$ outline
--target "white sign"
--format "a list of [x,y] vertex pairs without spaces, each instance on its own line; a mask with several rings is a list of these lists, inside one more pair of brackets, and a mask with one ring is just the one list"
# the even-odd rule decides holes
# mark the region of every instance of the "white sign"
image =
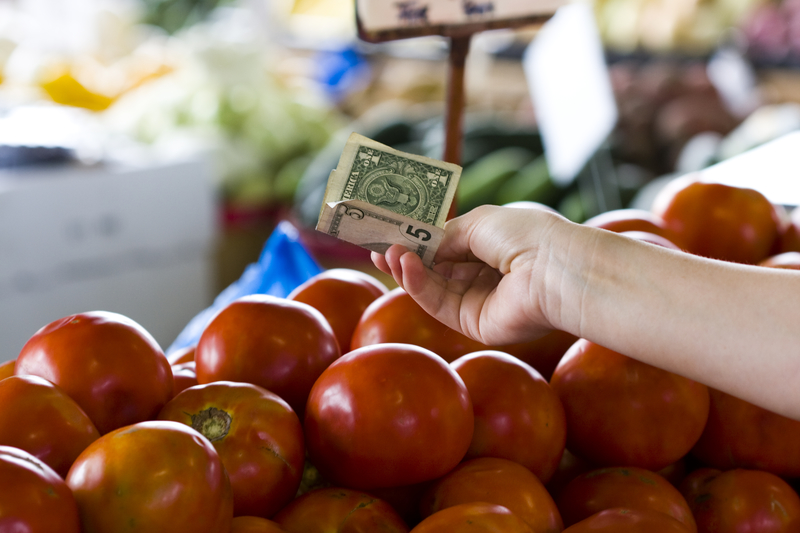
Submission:
[[800,158],[800,132],[793,132],[744,153],[721,162],[702,171],[701,175],[703,181],[720,183],[731,186],[754,189],[760,192],[773,203],[791,206],[800,205],[800,172],[798,162]]
[[526,50],[523,63],[543,140],[549,170],[555,181],[562,184],[570,183],[609,136],[617,122],[618,114],[600,37],[591,7],[585,3],[562,6],[545,25]]
[[380,0],[356,0],[359,19],[363,28],[369,32],[438,26],[452,26],[517,19],[552,14],[561,6],[567,3],[567,0],[398,0],[394,1]]

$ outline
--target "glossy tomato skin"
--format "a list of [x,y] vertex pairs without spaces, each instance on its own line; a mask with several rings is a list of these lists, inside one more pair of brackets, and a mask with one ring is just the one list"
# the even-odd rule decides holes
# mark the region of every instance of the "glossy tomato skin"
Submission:
[[777,249],[773,250],[777,253],[794,252],[800,252],[800,209],[794,208],[787,222],[781,229]]
[[678,248],[679,237],[674,231],[670,229],[662,218],[646,210],[640,209],[628,208],[604,212],[587,220],[583,224],[587,226],[603,229],[617,233],[630,232],[645,232],[659,236],[674,244]]
[[775,533],[786,533],[800,531],[800,498],[788,484],[777,476],[766,472],[754,470],[735,469],[714,474],[705,472],[695,484],[693,493],[687,491],[687,500],[692,510],[700,533],[735,533],[744,532]]
[[659,235],[647,232],[639,231],[626,231],[618,233],[621,235],[667,248],[680,251],[680,248],[671,241]]
[[709,394],[706,386],[688,379],[635,360],[591,342],[582,339],[569,350],[557,367],[551,380],[551,386],[560,398],[565,409],[568,429],[567,448],[573,453],[598,466],[629,465],[656,471],[673,463],[688,453],[703,431],[709,412]]
[[669,228],[678,234],[678,244],[691,253],[711,258],[742,263],[755,264],[767,257],[777,238],[781,221],[775,207],[760,193],[754,190],[698,181],[697,176],[686,176],[672,182],[660,192],[654,201],[652,212],[663,219]]
[[525,522],[534,533],[559,533],[563,528],[562,519],[554,501],[540,480],[522,465],[505,459],[493,458],[478,458],[463,462],[439,480],[426,492],[420,504],[420,511],[423,519],[449,507],[472,502],[484,502],[502,506],[510,510]]
[[251,383],[269,390],[282,398],[301,416],[311,387],[325,368],[340,356],[340,350],[333,331],[321,313],[307,304],[260,294],[242,297],[223,308],[205,329],[198,342],[195,358],[198,383],[203,384],[219,381],[235,381]]
[[14,375],[16,360],[11,360],[0,364],[0,380],[4,379],[13,375]]
[[534,368],[549,382],[554,370],[563,356],[572,345],[579,339],[570,333],[558,330],[554,330],[538,339],[531,341],[498,347],[495,349],[511,354]]
[[334,487],[330,487],[311,491],[295,499],[275,516],[274,520],[288,533],[367,533],[371,532],[392,533],[407,533],[409,528],[389,504],[373,496],[359,491]]
[[663,513],[681,522],[690,533],[698,531],[690,508],[679,490],[658,474],[640,468],[630,467],[610,467],[590,471],[575,477],[562,491],[557,502],[563,519],[566,526],[571,526],[603,510],[616,508],[647,509]]
[[564,530],[565,533],[691,533],[689,529],[681,522],[662,513],[655,511],[642,509],[614,508],[599,512]]
[[758,266],[796,270],[800,270],[800,252],[785,252],[767,258],[760,262]]
[[351,349],[382,343],[404,343],[416,345],[428,349],[449,362],[465,354],[490,348],[444,325],[426,312],[401,288],[396,288],[377,299],[365,310],[353,334]]
[[123,426],[152,419],[172,396],[173,386],[172,373],[167,359],[153,337],[136,322],[122,315],[101,311],[72,315],[55,321],[42,328],[27,341],[17,359],[15,375],[37,375],[61,387],[84,411],[96,426],[101,435]]
[[464,456],[470,444],[474,426],[473,408],[465,385],[456,372],[442,359],[428,350],[408,344],[378,344],[353,350],[338,360],[324,371],[312,388],[305,417],[305,434],[310,460],[329,481],[340,486],[363,489],[411,485],[439,477],[454,467]]
[[692,450],[692,455],[707,465],[724,470],[735,468],[746,468],[767,471],[785,477],[800,477],[800,421],[787,418],[715,389],[710,389],[711,405],[708,421],[700,438]]
[[75,401],[57,386],[40,377],[30,376],[12,376],[0,382],[0,445],[12,446],[27,451],[54,469],[63,479],[74,461],[83,450],[100,436],[95,426]]
[[196,373],[196,365],[193,360],[184,363],[174,364],[170,366],[173,374],[174,390],[174,396],[177,396],[181,392],[190,387],[198,385]]
[[185,347],[172,352],[167,356],[170,363],[170,365],[176,365],[186,363],[193,361],[195,357],[196,345]]
[[190,427],[171,421],[146,421],[121,428],[105,435],[90,445],[77,459],[67,475],[66,482],[74,494],[79,510],[84,533],[114,533],[119,531],[157,533],[216,533],[229,530],[233,514],[233,499],[229,480],[218,454],[208,440]]
[[239,516],[233,518],[229,533],[287,533],[278,523],[265,518],[252,516]]
[[475,418],[475,431],[466,458],[485,457],[499,457],[520,463],[536,475],[543,483],[547,483],[556,471],[565,445],[567,428],[564,410],[558,397],[541,375],[529,365],[503,352],[489,350],[469,354],[453,361],[450,365],[464,381],[472,401]]
[[313,277],[293,290],[286,298],[308,304],[320,311],[332,327],[343,354],[350,351],[350,342],[354,331],[364,311],[374,300],[388,292],[386,286],[372,276],[357,270],[338,268],[325,271]]
[[53,470],[28,452],[9,446],[0,446],[0,514],[0,531],[12,533],[82,533],[77,504],[70,490],[62,478]]
[[274,393],[252,384],[221,381],[189,388],[174,398],[159,412],[158,419],[176,421],[191,427],[209,439],[218,453],[229,476],[233,492],[235,516],[249,516],[271,517],[294,497],[302,477],[305,453],[302,427],[297,416],[288,404]]
[[411,533],[532,533],[533,531],[525,521],[503,506],[482,502],[469,502],[444,509],[430,516],[424,520],[413,529]]

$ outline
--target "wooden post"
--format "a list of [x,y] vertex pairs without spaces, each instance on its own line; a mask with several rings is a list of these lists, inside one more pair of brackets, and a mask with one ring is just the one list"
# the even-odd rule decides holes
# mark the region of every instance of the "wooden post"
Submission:
[[[445,140],[443,157],[444,161],[460,165],[462,150],[462,131],[465,102],[464,80],[465,64],[470,44],[471,34],[464,36],[455,36],[451,38],[448,66],[447,93],[445,116]],[[457,201],[454,197],[447,219],[455,218],[457,211]]]

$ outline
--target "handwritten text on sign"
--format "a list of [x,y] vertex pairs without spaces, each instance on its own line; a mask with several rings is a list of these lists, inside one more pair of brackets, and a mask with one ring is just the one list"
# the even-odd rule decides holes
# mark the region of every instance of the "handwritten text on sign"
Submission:
[[357,0],[358,13],[363,28],[368,31],[382,31],[396,29],[444,25],[449,26],[522,18],[553,13],[559,7],[567,3],[567,0],[399,0],[395,1],[377,0]]

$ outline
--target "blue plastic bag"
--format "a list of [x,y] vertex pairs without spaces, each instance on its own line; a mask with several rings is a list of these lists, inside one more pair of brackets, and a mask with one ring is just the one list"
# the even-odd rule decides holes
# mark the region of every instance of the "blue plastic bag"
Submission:
[[299,232],[290,222],[282,221],[278,225],[265,244],[257,263],[249,264],[240,278],[225,289],[216,297],[212,305],[194,317],[177,337],[165,353],[169,354],[180,349],[197,344],[202,332],[221,309],[240,297],[252,294],[266,294],[279,297],[286,297],[292,290],[323,270],[321,266],[314,260],[299,239]]

